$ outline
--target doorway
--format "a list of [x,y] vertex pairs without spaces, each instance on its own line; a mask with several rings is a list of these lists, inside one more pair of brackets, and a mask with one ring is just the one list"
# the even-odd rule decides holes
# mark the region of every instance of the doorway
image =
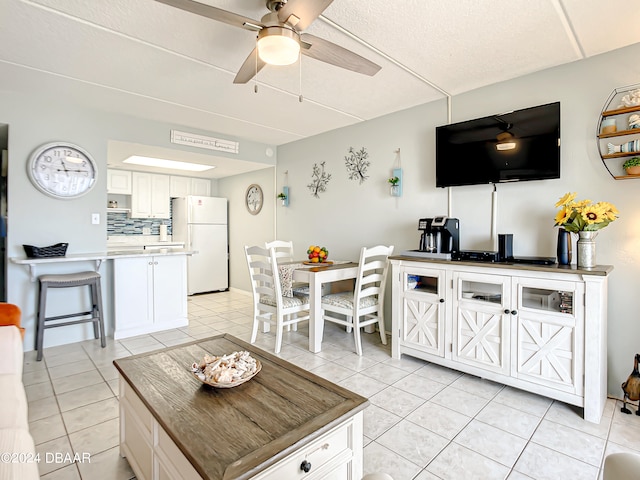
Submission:
[[8,125],[4,124],[0,124],[0,157],[1,161],[0,168],[0,264],[0,302],[7,302],[6,284],[7,272],[7,247],[6,243],[7,237],[7,222],[8,200],[7,188],[8,182]]

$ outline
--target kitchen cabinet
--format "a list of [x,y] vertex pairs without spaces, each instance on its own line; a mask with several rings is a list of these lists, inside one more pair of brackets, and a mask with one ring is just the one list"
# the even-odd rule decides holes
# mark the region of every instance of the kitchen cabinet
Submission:
[[132,191],[132,171],[114,170],[109,169],[107,172],[107,193],[112,194],[131,195]]
[[392,356],[397,359],[406,354],[474,375],[552,398],[584,408],[585,419],[596,423],[600,421],[606,398],[606,303],[608,274],[613,267],[601,266],[588,270],[570,267],[462,262],[404,257],[392,257]]
[[131,218],[161,218],[166,219],[170,218],[170,176],[137,172],[132,172]]
[[170,176],[170,197],[182,197],[190,195],[199,196],[210,196],[211,192],[211,181],[208,179],[202,178],[175,176]]
[[187,301],[186,255],[142,255],[113,260],[114,270],[114,301],[115,323],[114,339],[117,339],[185,326],[188,324]]

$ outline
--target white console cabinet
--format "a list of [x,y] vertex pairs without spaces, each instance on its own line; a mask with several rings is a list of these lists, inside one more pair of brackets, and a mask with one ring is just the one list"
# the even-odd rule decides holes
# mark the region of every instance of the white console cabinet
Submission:
[[586,271],[574,267],[477,263],[392,257],[392,354],[395,359],[406,354],[481,377],[543,395],[584,408],[585,419],[596,423],[600,421],[606,398],[607,279],[612,267],[600,266]]

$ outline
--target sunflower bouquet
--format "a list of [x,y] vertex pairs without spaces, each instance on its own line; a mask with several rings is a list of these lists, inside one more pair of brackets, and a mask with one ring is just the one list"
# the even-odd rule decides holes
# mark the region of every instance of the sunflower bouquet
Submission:
[[565,230],[575,233],[581,231],[596,231],[605,227],[618,218],[619,212],[615,206],[608,202],[602,202],[594,203],[590,200],[585,200],[575,201],[576,193],[567,192],[555,205],[556,208],[560,208],[555,218],[555,226],[562,226]]

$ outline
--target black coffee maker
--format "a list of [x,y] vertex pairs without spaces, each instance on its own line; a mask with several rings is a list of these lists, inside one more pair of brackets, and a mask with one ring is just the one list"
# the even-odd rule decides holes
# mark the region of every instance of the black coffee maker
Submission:
[[449,218],[445,216],[420,219],[418,229],[421,233],[419,250],[422,252],[445,254],[456,254],[459,250],[459,220],[456,218]]

